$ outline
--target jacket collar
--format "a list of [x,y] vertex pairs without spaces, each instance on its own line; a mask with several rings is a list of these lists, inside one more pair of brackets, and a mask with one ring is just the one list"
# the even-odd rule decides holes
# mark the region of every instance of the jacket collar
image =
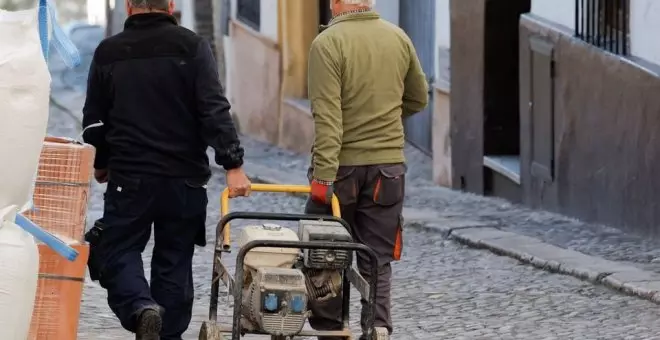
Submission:
[[380,15],[372,10],[366,10],[362,11],[353,11],[344,13],[336,16],[332,19],[328,25],[320,25],[320,31],[324,30],[339,23],[349,21],[354,21],[375,20],[380,19]]
[[124,25],[124,29],[137,29],[150,28],[171,25],[178,25],[176,18],[166,13],[156,12],[146,13],[132,15],[127,18]]

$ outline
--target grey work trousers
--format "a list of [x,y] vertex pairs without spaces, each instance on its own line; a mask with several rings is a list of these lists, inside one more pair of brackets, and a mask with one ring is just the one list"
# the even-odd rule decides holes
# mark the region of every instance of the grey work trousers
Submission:
[[[334,191],[340,202],[342,217],[351,227],[351,233],[355,241],[368,246],[375,251],[379,260],[378,267],[375,327],[386,327],[391,335],[393,327],[391,316],[391,287],[392,273],[391,262],[400,259],[402,248],[403,219],[402,214],[405,186],[406,165],[402,163],[361,166],[340,166],[334,185]],[[316,330],[338,330],[342,328],[341,312],[342,308],[342,296],[327,301],[310,303],[311,312],[310,325]],[[371,282],[370,272],[372,264],[365,255],[357,253],[358,270],[365,279]],[[309,199],[305,209],[305,213],[330,214],[330,209],[326,206],[319,206]],[[367,301],[363,299],[361,324],[364,333]],[[321,338],[318,340],[336,340],[333,338]]]

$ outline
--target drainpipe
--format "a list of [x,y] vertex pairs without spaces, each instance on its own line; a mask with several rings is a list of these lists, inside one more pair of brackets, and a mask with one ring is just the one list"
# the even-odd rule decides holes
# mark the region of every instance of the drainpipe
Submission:
[[105,33],[106,37],[110,37],[112,34],[112,29],[113,23],[112,19],[113,15],[113,10],[110,5],[110,1],[114,1],[112,0],[105,0],[105,4],[106,24]]

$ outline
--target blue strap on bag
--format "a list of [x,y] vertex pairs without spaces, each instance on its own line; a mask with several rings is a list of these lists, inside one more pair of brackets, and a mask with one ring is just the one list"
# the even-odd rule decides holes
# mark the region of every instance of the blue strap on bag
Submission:
[[[79,52],[75,46],[57,23],[57,14],[55,6],[49,0],[39,0],[38,11],[38,24],[40,41],[44,58],[48,62],[50,41],[49,36],[49,21],[53,28],[53,39],[55,48],[61,56],[66,66],[72,68],[81,65],[81,60]],[[16,225],[17,225],[37,239],[45,244],[61,256],[72,262],[78,257],[79,253],[74,249],[55,236],[49,233],[21,214],[18,214],[15,220]]]
[[38,26],[41,45],[43,54],[47,62],[49,53],[49,40],[48,17],[48,7],[47,0],[39,0],[38,9]]
[[46,0],[39,0],[38,11],[39,32],[41,45],[44,57],[48,62],[50,44],[49,29],[49,22],[52,27],[52,40],[55,48],[62,58],[63,61],[67,67],[72,68],[79,66],[81,63],[81,57],[78,50],[57,22],[57,10],[52,1]]

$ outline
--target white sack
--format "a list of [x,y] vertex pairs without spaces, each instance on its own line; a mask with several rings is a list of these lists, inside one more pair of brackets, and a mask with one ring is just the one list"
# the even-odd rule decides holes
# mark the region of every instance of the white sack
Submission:
[[37,171],[40,154],[48,123],[50,86],[51,80],[47,64],[43,54],[38,31],[38,9],[32,9],[24,11],[11,12],[0,10],[0,209],[13,205],[18,206],[22,212],[30,207],[34,177]]
[[38,248],[32,236],[12,222],[17,211],[17,207],[13,206],[0,210],[0,336],[1,340],[25,340],[28,336],[33,309],[36,296],[39,264],[39,257]]

